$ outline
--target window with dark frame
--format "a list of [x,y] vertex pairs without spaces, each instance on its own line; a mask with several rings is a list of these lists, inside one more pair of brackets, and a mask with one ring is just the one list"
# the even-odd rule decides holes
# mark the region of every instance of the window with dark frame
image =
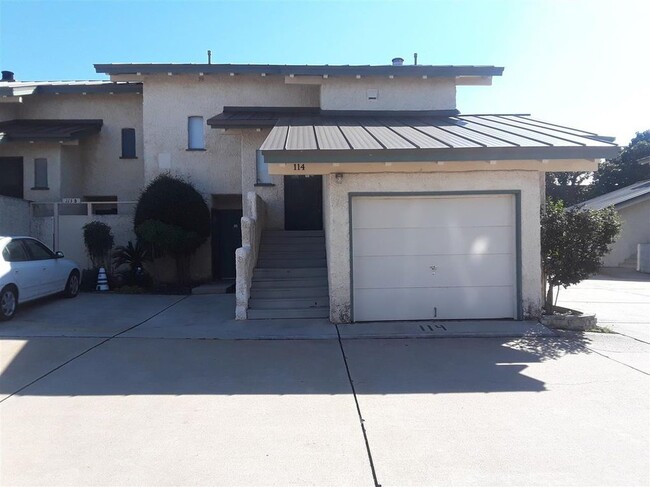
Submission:
[[136,159],[136,145],[135,128],[123,128],[121,133],[122,149],[121,159]]
[[47,158],[36,158],[34,161],[34,189],[49,189],[48,184],[48,175]]

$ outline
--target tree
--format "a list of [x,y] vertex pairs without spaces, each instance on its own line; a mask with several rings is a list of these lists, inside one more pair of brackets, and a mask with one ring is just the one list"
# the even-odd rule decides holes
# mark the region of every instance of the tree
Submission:
[[93,221],[83,225],[83,231],[84,241],[88,255],[94,268],[102,267],[106,267],[107,257],[114,243],[114,238],[110,226],[100,221]]
[[547,284],[545,306],[546,314],[553,314],[553,288],[561,285],[565,288],[581,281],[596,273],[601,266],[601,259],[609,250],[609,246],[616,240],[621,226],[620,219],[613,207],[597,210],[590,210],[577,206],[565,208],[562,201],[554,201],[549,199],[541,214],[542,270]]
[[568,206],[586,200],[590,186],[585,184],[593,174],[592,172],[549,172],[545,174],[546,182],[546,193],[548,197],[554,200],[562,200]]
[[210,235],[210,216],[208,207],[200,194],[190,183],[169,174],[162,174],[149,183],[138,200],[134,220],[135,235],[151,246],[154,255],[167,254],[174,258],[176,262],[177,277],[180,284],[186,284],[189,280],[189,265],[191,257]]
[[650,164],[638,164],[638,160],[650,155],[650,129],[643,132],[637,132],[636,136],[632,139],[629,145],[625,147],[617,157],[605,161],[594,175],[594,181],[592,188],[588,197],[590,198],[616,190],[646,179],[650,179]]

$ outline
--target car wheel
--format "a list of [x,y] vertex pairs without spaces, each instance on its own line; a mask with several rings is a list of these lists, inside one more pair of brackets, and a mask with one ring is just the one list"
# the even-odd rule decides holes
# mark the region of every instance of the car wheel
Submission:
[[6,286],[0,293],[0,321],[9,320],[13,318],[15,314],[17,307],[18,303],[18,299],[17,292],[15,288],[11,286]]
[[70,273],[68,278],[64,292],[64,296],[68,298],[73,298],[77,296],[79,292],[80,284],[80,280],[78,271],[74,271]]

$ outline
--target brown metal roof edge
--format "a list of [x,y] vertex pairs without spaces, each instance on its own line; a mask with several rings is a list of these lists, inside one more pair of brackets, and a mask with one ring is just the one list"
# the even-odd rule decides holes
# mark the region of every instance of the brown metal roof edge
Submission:
[[419,77],[424,75],[434,77],[479,76],[501,76],[505,68],[488,65],[404,65],[400,66],[386,65],[282,65],[260,64],[217,64],[171,63],[154,64],[150,63],[111,63],[107,64],[94,64],[96,72],[112,75],[127,74],[165,74],[169,72],[179,74],[217,74],[221,73],[283,75],[305,76],[324,75],[354,76],[358,75],[375,76],[392,75],[398,77]]
[[414,149],[338,150],[262,150],[266,163],[355,163],[448,161],[515,160],[594,159],[611,157],[617,153],[617,147],[597,147],[564,146],[560,147],[489,147],[467,148]]

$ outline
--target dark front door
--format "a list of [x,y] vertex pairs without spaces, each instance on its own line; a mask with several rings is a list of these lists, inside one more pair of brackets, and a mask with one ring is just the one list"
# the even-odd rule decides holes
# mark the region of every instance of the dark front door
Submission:
[[322,205],[322,176],[284,176],[285,230],[322,230],[323,226]]
[[236,274],[235,267],[235,252],[237,248],[241,247],[241,231],[240,227],[242,215],[242,209],[212,209],[212,273],[214,279],[234,278]]
[[20,157],[0,157],[0,195],[8,196],[23,199],[23,159]]

